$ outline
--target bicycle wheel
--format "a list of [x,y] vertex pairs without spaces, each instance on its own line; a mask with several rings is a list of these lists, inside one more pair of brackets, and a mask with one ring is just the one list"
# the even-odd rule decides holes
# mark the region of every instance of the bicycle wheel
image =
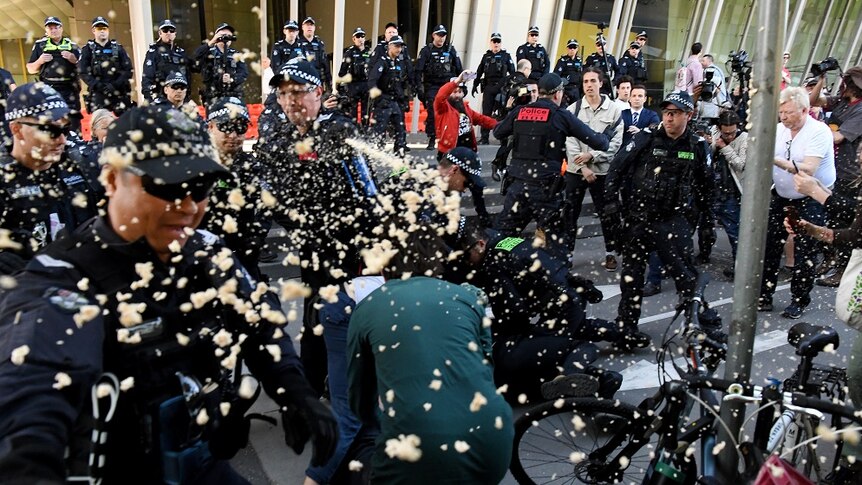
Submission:
[[652,446],[648,446],[648,440],[635,439],[634,433],[645,435],[646,425],[637,418],[643,416],[637,408],[619,401],[588,398],[568,398],[558,407],[555,402],[543,403],[531,409],[515,422],[515,440],[510,468],[511,473],[520,484],[577,483],[597,484],[606,483],[641,483],[652,456]]

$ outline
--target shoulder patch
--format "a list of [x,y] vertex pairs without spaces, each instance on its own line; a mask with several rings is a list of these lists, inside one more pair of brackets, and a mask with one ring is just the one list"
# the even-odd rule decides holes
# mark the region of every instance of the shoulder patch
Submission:
[[220,238],[216,235],[208,230],[202,229],[197,229],[196,231],[202,238],[204,245],[213,245],[219,242]]
[[89,304],[89,300],[81,293],[56,287],[49,287],[43,295],[50,303],[58,308],[62,311],[68,313],[73,313],[85,305]]
[[39,254],[34,259],[47,268],[74,268],[73,265],[65,261],[54,258],[46,254]]
[[510,251],[525,241],[523,238],[512,237],[508,237],[503,239],[496,244],[494,249],[497,249],[506,251]]

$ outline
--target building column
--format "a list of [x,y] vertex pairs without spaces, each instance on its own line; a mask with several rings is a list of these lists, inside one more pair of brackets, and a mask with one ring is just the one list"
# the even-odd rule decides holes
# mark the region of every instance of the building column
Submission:
[[855,28],[852,42],[849,44],[847,52],[845,56],[845,61],[843,66],[843,71],[847,71],[851,67],[858,64],[858,60],[853,59],[854,54],[859,53],[860,40],[862,37],[862,14],[860,14],[857,21]]
[[785,45],[785,51],[788,51],[792,48],[799,25],[801,21],[801,18],[805,8],[807,0],[798,0],[791,23],[788,29]]
[[833,55],[837,40],[844,29],[846,24],[850,8],[853,3],[851,0],[847,0],[845,7],[841,14],[839,18],[839,22],[837,27],[834,31],[832,38],[830,42],[826,57],[830,57]]
[[380,0],[374,0],[373,9],[373,17],[371,34],[371,38],[372,44],[376,44],[379,36],[380,26]]
[[[548,46],[549,54],[548,62],[554,63],[557,58],[561,56],[561,53],[557,51],[559,44],[560,38],[565,12],[567,0],[556,0],[555,16],[553,20],[552,31],[552,36]],[[554,65],[551,64],[550,69],[554,70]]]
[[502,0],[492,0],[491,13],[489,21],[489,25],[488,32],[486,37],[490,39],[491,34],[498,31],[499,22]]
[[151,0],[129,0],[130,25],[132,38],[132,57],[135,68],[134,71],[136,91],[139,103],[144,99],[141,86],[142,82],[142,73],[145,56],[150,44],[153,42],[153,26]]
[[[418,59],[419,53],[426,43],[428,27],[430,6],[430,0],[422,0],[420,12],[420,19],[418,45],[416,56],[414,59]],[[419,99],[415,98],[413,103],[411,127],[410,132],[415,134],[418,130],[420,103]],[[433,109],[433,107],[428,108]]]
[[750,29],[751,24],[755,13],[755,8],[757,0],[752,0],[749,12],[740,40],[737,51],[741,51],[747,39]]
[[[623,18],[623,23],[617,35],[617,46],[615,56],[616,54],[617,59],[621,58],[628,48],[628,37],[633,25],[633,21],[637,7],[637,0],[629,0],[629,7],[626,11],[626,14]],[[612,49],[609,53],[615,53]]]
[[719,20],[721,17],[723,6],[724,0],[717,0],[712,20],[706,39],[704,43],[704,53],[712,53],[711,46],[713,42]]
[[537,25],[537,19],[540,6],[540,0],[533,0],[532,3],[529,23],[528,28],[534,25]]
[[296,20],[300,25],[303,19],[299,19],[299,0],[290,0],[290,13],[291,19]]
[[706,17],[710,11],[711,0],[704,0],[703,7],[699,15],[695,31],[694,38],[691,43],[701,42],[701,38],[703,34],[704,25],[706,21]]
[[267,0],[260,0],[258,16],[259,14],[260,30],[260,58],[261,63],[260,67],[261,87],[261,103],[265,102],[266,95],[262,93],[266,93],[269,87],[265,83],[264,69],[262,63],[264,58],[267,58],[269,54],[267,50],[268,44],[268,27]]
[[815,38],[811,45],[811,48],[808,55],[806,63],[804,65],[806,69],[800,79],[799,85],[801,86],[808,74],[811,66],[817,53],[817,48],[821,42],[829,20],[834,3],[834,0],[829,0]]
[[617,55],[617,51],[619,46],[624,44],[628,34],[627,24],[630,13],[634,7],[633,3],[637,3],[630,0],[624,0],[624,3],[618,28],[613,37],[609,35],[608,42],[609,46],[606,46],[606,52],[613,55]]
[[340,68],[343,56],[345,0],[334,0],[333,44],[332,45],[332,76],[333,80],[331,88],[333,92],[337,92],[336,87],[336,82],[337,74]]
[[692,37],[696,28],[697,21],[699,17],[703,0],[696,0],[693,12],[690,16],[682,48],[680,59],[680,63],[683,63],[687,57],[689,52],[689,47],[692,43]]
[[623,7],[625,0],[614,0],[609,24],[608,39],[608,48],[613,49],[617,44],[616,39],[620,24]]

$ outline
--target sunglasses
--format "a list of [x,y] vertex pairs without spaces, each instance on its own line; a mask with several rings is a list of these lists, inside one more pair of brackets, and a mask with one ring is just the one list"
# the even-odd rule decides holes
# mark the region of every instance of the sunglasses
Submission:
[[174,90],[186,90],[188,89],[187,85],[181,84],[174,84],[170,85],[170,88]]
[[493,39],[495,40],[491,40],[491,42],[497,44],[501,43],[501,40],[497,39]]
[[230,122],[218,123],[217,126],[219,130],[224,133],[235,133],[240,135],[244,135],[247,132],[249,125],[246,121],[231,121]]
[[142,187],[147,194],[165,201],[173,203],[178,200],[183,200],[189,195],[196,204],[208,199],[214,186],[215,178],[207,176],[198,177],[183,183],[173,184],[159,184],[150,175],[141,175],[141,181]]
[[164,28],[166,29],[161,29],[162,32],[167,33],[176,33],[176,29],[174,28]]
[[539,34],[535,33],[530,33],[529,36],[532,37],[538,37]]
[[40,131],[49,135],[52,139],[56,139],[62,136],[68,136],[71,130],[69,124],[59,125],[47,124],[43,124],[32,122],[19,121],[18,124],[34,127]]
[[363,39],[367,36],[364,34],[361,34],[353,36],[356,38],[361,38]]

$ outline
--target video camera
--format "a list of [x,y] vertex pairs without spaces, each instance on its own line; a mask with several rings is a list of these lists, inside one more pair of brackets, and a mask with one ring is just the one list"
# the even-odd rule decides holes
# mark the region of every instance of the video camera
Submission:
[[818,77],[829,71],[837,70],[841,69],[836,58],[828,57],[818,63],[811,64],[811,73],[813,77]]
[[237,40],[237,36],[232,34],[224,34],[216,39],[216,43],[221,43],[232,42]]
[[704,79],[699,83],[702,88],[699,99],[707,102],[711,101],[714,95],[716,88],[715,82],[713,80],[715,73],[714,69],[710,68],[703,71]]
[[729,61],[731,65],[731,69],[734,73],[747,75],[750,74],[752,67],[747,51],[741,50],[738,52],[731,51],[729,57]]

